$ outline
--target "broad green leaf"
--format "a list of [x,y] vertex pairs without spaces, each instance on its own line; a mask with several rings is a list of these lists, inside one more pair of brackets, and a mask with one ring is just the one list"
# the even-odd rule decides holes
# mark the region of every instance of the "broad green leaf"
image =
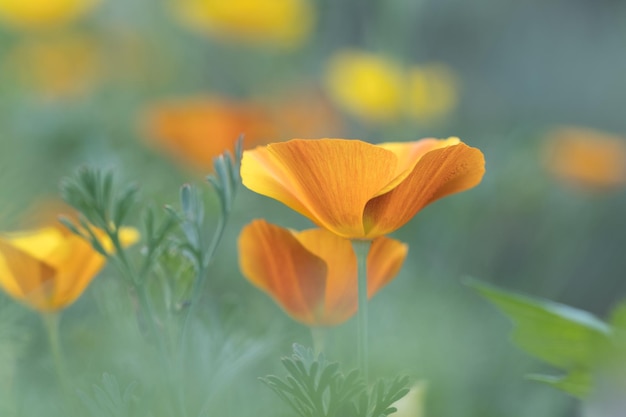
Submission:
[[608,341],[611,333],[610,327],[605,323],[587,312],[546,300],[536,299],[499,289],[475,280],[468,280],[467,284],[492,302],[511,318],[516,325],[512,337],[514,342],[521,348],[532,355],[554,366],[567,370],[582,370],[589,371],[596,359],[597,349]]
[[531,380],[541,382],[568,393],[571,395],[581,399],[585,398],[590,393],[592,386],[592,379],[589,370],[575,370],[564,376],[540,375],[537,374],[527,375],[527,378]]

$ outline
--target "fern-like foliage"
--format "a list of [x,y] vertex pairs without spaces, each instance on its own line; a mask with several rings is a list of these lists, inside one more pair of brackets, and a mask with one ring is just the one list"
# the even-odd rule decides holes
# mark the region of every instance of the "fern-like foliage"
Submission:
[[282,364],[288,372],[287,376],[283,378],[272,375],[260,379],[267,385],[286,403],[302,417],[385,417],[397,411],[392,405],[408,393],[408,377],[399,377],[390,382],[378,380],[371,389],[367,388],[358,371],[354,370],[345,375],[341,372],[339,363],[327,361],[323,354],[315,355],[311,349],[294,343],[292,356],[282,358]]

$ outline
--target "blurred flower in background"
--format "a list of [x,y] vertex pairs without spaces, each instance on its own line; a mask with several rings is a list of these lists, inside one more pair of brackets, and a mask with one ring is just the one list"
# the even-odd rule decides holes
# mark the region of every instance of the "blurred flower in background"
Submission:
[[[239,238],[239,261],[243,275],[251,282],[269,295],[294,319],[308,325],[315,326],[340,324],[357,312],[357,263],[351,242],[323,229],[312,229],[300,232],[291,231],[268,223],[263,220],[256,220],[243,229]],[[368,297],[372,296],[395,277],[404,262],[408,249],[407,245],[395,240],[383,237],[374,240],[369,254],[367,267]]]
[[326,82],[329,94],[339,105],[349,113],[368,121],[379,122],[386,122],[397,118],[401,112],[403,89],[406,88],[401,67],[396,63],[382,56],[358,50],[342,50],[332,56],[327,64],[326,75]]
[[433,63],[412,66],[408,68],[382,55],[356,50],[344,50],[338,52],[329,59],[326,69],[326,85],[330,96],[347,112],[368,122],[385,123],[396,121],[402,118],[423,122],[437,121],[455,109],[459,99],[459,85],[458,78],[450,67],[440,63]]
[[567,185],[580,190],[589,191],[604,191],[624,188],[626,184],[626,138],[603,132],[586,128],[569,126],[556,128],[548,132],[546,136],[547,141],[544,150],[544,162],[547,170],[557,179]]
[[269,110],[253,102],[236,101],[215,96],[207,96],[154,103],[152,108],[148,109],[141,121],[144,135],[149,142],[171,156],[183,163],[190,163],[197,169],[212,170],[213,158],[227,150],[234,150],[235,141],[244,134],[244,145],[248,147],[268,141],[277,136],[276,127],[271,123]]
[[[73,303],[83,292],[105,263],[105,257],[94,249],[87,241],[73,233],[59,223],[58,225],[50,226],[36,230],[0,235],[0,286],[9,295],[32,308],[42,312],[50,312],[62,309]],[[126,246],[133,244],[139,239],[138,231],[125,227],[120,233],[122,244]],[[106,250],[112,250],[112,245],[100,230],[94,229],[96,235],[103,244]]]
[[222,40],[230,40],[253,44],[263,44],[287,47],[294,47],[306,40],[313,27],[315,19],[315,10],[309,0],[270,0],[172,0],[172,6],[182,22],[191,28],[208,34]]
[[102,70],[103,59],[99,43],[96,39],[81,34],[66,34],[64,35],[29,38],[18,41],[4,56],[3,65],[4,70],[11,74],[21,89],[43,100],[53,100],[79,98],[89,93],[98,83],[103,75]]
[[433,63],[410,67],[408,72],[407,99],[406,111],[409,117],[418,121],[427,122],[437,120],[452,112],[458,104],[459,98],[459,82],[457,77],[453,70],[444,64],[438,63]]
[[293,89],[285,93],[280,94],[271,102],[273,123],[277,126],[280,134],[276,141],[297,138],[341,137],[345,128],[343,119],[328,97],[319,88],[306,86]]
[[17,29],[26,30],[50,29],[65,25],[81,17],[93,9],[101,0],[0,0],[0,23],[10,26]]

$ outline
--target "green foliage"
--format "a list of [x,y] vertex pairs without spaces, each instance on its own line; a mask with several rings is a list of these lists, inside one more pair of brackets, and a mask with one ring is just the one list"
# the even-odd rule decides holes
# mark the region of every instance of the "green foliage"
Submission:
[[136,415],[133,410],[133,405],[135,402],[137,383],[135,382],[130,383],[126,388],[122,390],[119,383],[115,377],[105,372],[102,377],[100,385],[93,384],[91,394],[79,390],[79,395],[81,400],[88,411],[91,417],[133,417]]
[[339,364],[334,362],[328,362],[323,354],[315,355],[311,349],[294,343],[292,356],[283,358],[282,363],[290,375],[282,379],[276,376],[271,375],[261,379],[283,400],[288,404],[302,417],[385,417],[397,411],[392,405],[408,393],[408,377],[399,377],[390,382],[378,380],[372,389],[368,390],[358,371],[354,370],[345,375],[340,372]]
[[547,383],[581,399],[588,394],[592,385],[592,371],[598,360],[598,353],[610,341],[611,327],[587,312],[554,302],[536,299],[505,291],[475,280],[466,280],[468,285],[492,302],[513,320],[516,326],[513,332],[513,342],[522,349],[547,363],[568,372],[565,376],[559,377],[544,375],[530,375],[530,379]]

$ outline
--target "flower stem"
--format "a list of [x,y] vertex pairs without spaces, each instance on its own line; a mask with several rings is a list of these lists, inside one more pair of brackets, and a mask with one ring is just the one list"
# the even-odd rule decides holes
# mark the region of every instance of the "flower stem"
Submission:
[[42,318],[48,337],[53,358],[55,370],[60,383],[64,402],[68,412],[74,411],[74,405],[73,398],[70,397],[71,393],[71,387],[70,380],[62,350],[59,333],[59,327],[60,317],[57,312],[51,312],[49,313],[43,313]]
[[357,316],[358,336],[358,363],[364,379],[367,384],[368,378],[368,318],[367,303],[368,299],[367,278],[367,259],[371,244],[371,240],[352,240],[353,250],[356,256],[357,260],[358,309]]
[[326,333],[327,329],[325,327],[315,326],[311,326],[310,329],[312,342],[313,344],[313,348],[315,355],[318,355],[324,351],[326,342]]

